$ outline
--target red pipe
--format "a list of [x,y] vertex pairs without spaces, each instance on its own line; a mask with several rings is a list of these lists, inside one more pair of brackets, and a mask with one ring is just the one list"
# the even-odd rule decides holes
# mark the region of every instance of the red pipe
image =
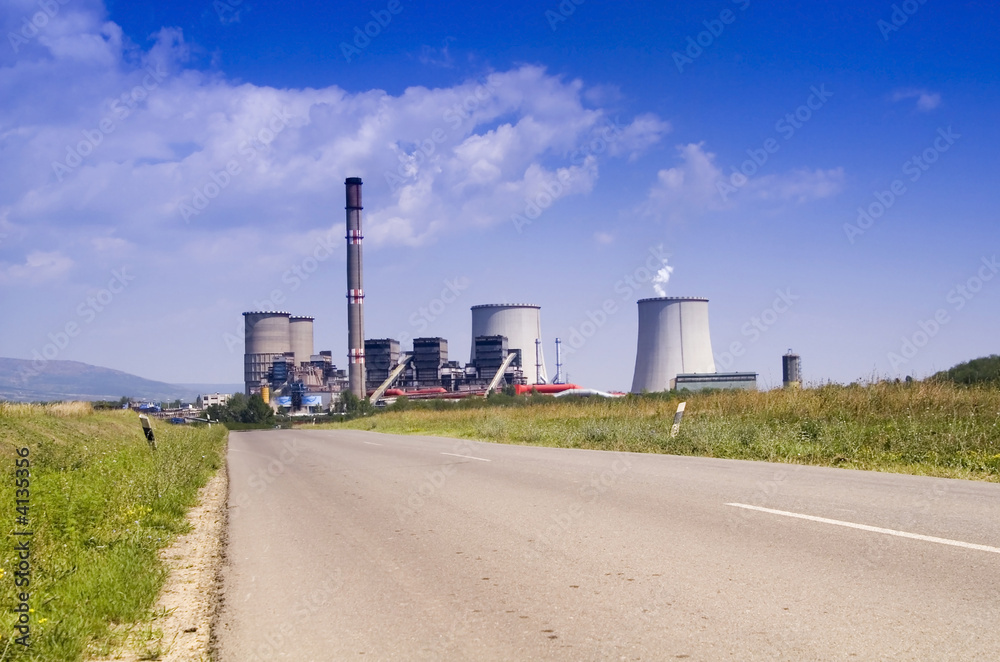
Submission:
[[[406,391],[398,388],[388,389],[384,392],[384,396],[402,396],[421,395],[440,394],[448,392],[444,387],[437,387],[434,388]],[[369,395],[374,394],[373,390]]]

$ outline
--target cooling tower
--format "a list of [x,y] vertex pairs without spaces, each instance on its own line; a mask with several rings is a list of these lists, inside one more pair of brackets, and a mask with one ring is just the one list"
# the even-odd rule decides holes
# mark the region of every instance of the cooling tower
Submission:
[[309,362],[314,352],[314,331],[313,327],[314,317],[298,316],[293,316],[289,318],[290,340],[290,349],[295,356],[294,360],[297,367]]
[[346,179],[347,278],[349,362],[349,389],[360,399],[366,398],[366,383],[364,345],[364,322],[363,307],[364,301],[363,278],[362,245],[363,236],[361,223],[362,201],[361,188],[363,183],[361,178],[353,177]]
[[673,389],[677,373],[716,373],[709,332],[708,300],[700,298],[662,297],[638,300],[638,331],[637,352],[632,392],[639,393],[643,391],[656,392]]
[[522,370],[528,384],[546,383],[548,379],[543,356],[541,360],[540,380],[536,374],[536,340],[541,339],[540,320],[540,306],[527,304],[488,304],[472,306],[472,339],[471,362],[476,363],[475,338],[482,336],[507,336],[509,350],[517,349],[521,351],[522,363]]
[[290,329],[290,315],[286,312],[244,312],[245,328],[244,377],[246,392],[249,396],[251,388],[260,385],[261,380],[265,378],[274,359],[292,351]]

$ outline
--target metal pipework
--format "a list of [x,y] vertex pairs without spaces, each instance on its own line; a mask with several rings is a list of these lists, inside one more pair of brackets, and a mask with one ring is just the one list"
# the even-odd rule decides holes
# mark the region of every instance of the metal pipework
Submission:
[[364,301],[363,278],[361,213],[362,209],[361,178],[353,177],[345,180],[346,192],[346,216],[348,308],[349,378],[349,389],[360,399],[365,398],[366,390],[365,357],[364,352],[364,324],[363,305]]

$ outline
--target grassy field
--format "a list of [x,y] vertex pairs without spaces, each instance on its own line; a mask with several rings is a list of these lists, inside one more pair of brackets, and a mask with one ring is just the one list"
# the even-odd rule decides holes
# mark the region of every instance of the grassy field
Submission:
[[678,437],[670,438],[670,428],[680,395],[632,396],[617,400],[583,399],[521,398],[500,408],[483,402],[466,404],[434,403],[433,409],[413,406],[403,411],[391,411],[341,424],[354,428],[394,433],[438,435],[508,443],[703,456],[794,463],[1000,481],[1000,389],[926,382],[907,384],[885,383],[760,392],[734,391],[684,395],[688,407]]
[[[0,520],[5,528],[0,586],[1,661],[16,660],[46,661],[77,660],[107,653],[125,634],[118,625],[147,622],[166,573],[156,553],[186,528],[185,513],[196,502],[197,491],[223,463],[226,432],[221,426],[205,427],[172,426],[154,420],[158,449],[152,452],[145,440],[134,411],[95,412],[83,403],[44,406],[0,404],[0,455],[4,478],[0,491]],[[15,642],[16,609],[20,603],[14,579],[19,560],[15,545],[28,538],[10,534],[31,530],[30,649]],[[27,526],[16,521],[15,466],[18,448],[28,448],[30,463],[30,507]]]

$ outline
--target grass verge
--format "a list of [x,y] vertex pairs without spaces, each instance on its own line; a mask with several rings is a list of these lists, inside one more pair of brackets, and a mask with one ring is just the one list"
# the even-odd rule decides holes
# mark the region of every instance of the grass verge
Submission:
[[[0,455],[4,478],[0,491],[0,508],[5,531],[0,584],[2,642],[0,660],[73,661],[109,653],[126,633],[128,624],[146,622],[167,574],[156,552],[187,529],[186,512],[196,502],[198,490],[223,463],[227,430],[220,426],[206,427],[172,426],[154,421],[158,449],[154,452],[148,447],[134,412],[95,412],[85,403],[45,406],[0,404]],[[11,535],[25,529],[15,509],[15,464],[18,448],[28,448],[31,463],[29,521],[31,559],[30,588],[16,588],[14,580],[18,560],[15,546],[26,538]],[[29,591],[30,648],[14,642],[19,592]]]
[[[445,402],[410,407],[326,427],[346,427],[392,433],[438,435],[519,444],[716,457],[827,466],[972,479],[1000,480],[1000,389],[993,387],[966,387],[933,382],[909,384],[830,385],[812,389],[757,392],[723,391],[696,394],[631,396],[619,400],[538,397],[507,398],[503,406],[491,406],[488,401],[458,405]],[[687,400],[687,409],[678,437],[670,438],[670,426],[679,400]]]

